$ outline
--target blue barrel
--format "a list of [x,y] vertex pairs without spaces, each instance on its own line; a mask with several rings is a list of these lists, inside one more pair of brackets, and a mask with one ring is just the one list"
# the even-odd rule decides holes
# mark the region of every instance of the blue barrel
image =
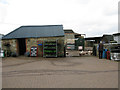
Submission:
[[101,57],[106,58],[107,58],[107,49],[104,49],[103,52],[103,56]]

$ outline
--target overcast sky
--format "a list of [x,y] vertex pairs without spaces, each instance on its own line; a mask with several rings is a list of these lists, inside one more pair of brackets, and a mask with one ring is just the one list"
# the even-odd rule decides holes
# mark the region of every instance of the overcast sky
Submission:
[[0,0],[0,33],[2,34],[6,34],[21,26],[22,25],[57,25],[62,24],[65,30],[66,29],[71,29],[75,31],[76,33],[85,34],[89,37],[97,36],[101,36],[104,34],[110,34],[117,33],[118,31],[118,1],[120,0]]

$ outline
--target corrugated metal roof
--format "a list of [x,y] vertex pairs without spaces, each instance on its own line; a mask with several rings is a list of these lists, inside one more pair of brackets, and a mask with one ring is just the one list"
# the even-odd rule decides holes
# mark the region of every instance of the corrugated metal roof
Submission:
[[63,25],[44,25],[40,26],[22,26],[11,32],[4,36],[2,39],[6,39],[21,38],[31,38],[46,37],[53,37],[60,36],[64,36],[64,34]]
[[73,33],[75,32],[71,29],[64,29],[64,33]]
[[116,33],[112,35],[116,36],[119,36],[120,34],[120,33]]
[[113,40],[113,35],[103,35],[103,41],[108,41],[106,42],[110,41],[113,41],[114,39]]
[[103,38],[101,37],[88,37],[84,39],[87,40],[94,40],[98,39],[101,40]]

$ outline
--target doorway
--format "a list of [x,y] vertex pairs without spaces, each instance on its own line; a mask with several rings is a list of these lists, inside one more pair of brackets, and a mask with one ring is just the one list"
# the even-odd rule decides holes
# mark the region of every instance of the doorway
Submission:
[[26,45],[25,38],[22,38],[18,39],[18,47],[19,55],[24,55],[26,51]]

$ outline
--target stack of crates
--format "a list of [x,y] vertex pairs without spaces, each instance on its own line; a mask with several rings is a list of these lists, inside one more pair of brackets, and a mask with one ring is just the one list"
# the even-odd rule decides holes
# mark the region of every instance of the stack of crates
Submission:
[[57,40],[53,41],[44,41],[43,48],[43,57],[57,57]]

